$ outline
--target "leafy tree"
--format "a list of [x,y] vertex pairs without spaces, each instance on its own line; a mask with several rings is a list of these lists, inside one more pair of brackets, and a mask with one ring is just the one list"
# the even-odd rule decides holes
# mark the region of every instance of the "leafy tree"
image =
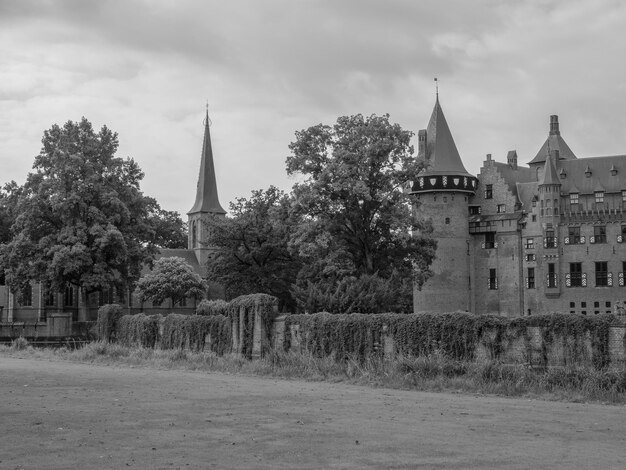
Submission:
[[150,300],[156,303],[160,303],[170,297],[175,305],[185,298],[190,297],[203,298],[207,289],[207,285],[199,275],[193,271],[192,267],[182,258],[178,257],[167,257],[156,260],[151,271],[140,278],[137,284],[137,292],[142,300]]
[[105,126],[96,134],[87,118],[78,122],[69,121],[62,127],[55,125],[44,132],[41,152],[37,157],[17,200],[11,240],[0,248],[0,263],[6,267],[8,284],[14,292],[22,288],[31,280],[43,281],[59,292],[68,283],[84,288],[84,293],[101,290],[105,286],[113,286],[122,289],[138,279],[142,264],[150,260],[156,251],[153,242],[154,230],[148,209],[150,202],[139,189],[143,174],[135,161],[114,156],[118,147],[117,135]]
[[156,200],[148,197],[148,210],[150,221],[154,231],[153,244],[161,248],[168,248],[172,249],[181,248],[187,248],[188,244],[187,226],[181,218],[179,213],[175,211],[169,211],[162,209]]
[[224,286],[228,298],[254,293],[266,293],[278,297],[281,309],[293,309],[295,305],[290,289],[301,267],[300,259],[289,248],[289,241],[294,225],[290,215],[291,201],[290,196],[272,186],[266,190],[253,191],[250,199],[240,198],[230,205],[230,217],[213,219],[207,244],[216,249],[208,264],[208,279],[219,283]]
[[15,221],[17,201],[21,192],[21,188],[13,180],[2,188],[0,188],[0,244],[9,242],[11,238],[11,227]]
[[[412,213],[410,196],[405,190],[424,164],[414,156],[410,141],[412,133],[389,121],[389,115],[364,117],[360,115],[340,117],[332,127],[320,124],[296,133],[296,140],[289,145],[292,155],[287,158],[287,173],[301,175],[303,181],[294,185],[295,210],[305,221],[294,236],[292,244],[305,261],[304,268],[300,273],[298,298],[314,296],[316,291],[331,292],[333,285],[345,279],[359,279],[363,276],[378,276],[381,280],[408,279],[414,282],[423,282],[429,275],[429,267],[434,257],[436,244],[428,235],[428,228],[415,219]],[[404,298],[410,295],[411,283],[403,283]],[[362,287],[373,284],[370,278],[361,283]]]

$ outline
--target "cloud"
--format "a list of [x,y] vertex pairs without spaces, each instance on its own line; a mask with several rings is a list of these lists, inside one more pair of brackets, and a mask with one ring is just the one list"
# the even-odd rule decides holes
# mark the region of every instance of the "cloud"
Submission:
[[501,160],[508,149],[517,149],[521,160],[530,160],[545,138],[549,114],[560,114],[564,137],[579,156],[624,153],[626,71],[622,62],[626,45],[626,4],[611,0],[448,1],[302,0],[163,1],[138,0],[85,2],[79,0],[19,1],[0,0],[0,163],[3,180],[23,180],[40,145],[41,134],[52,124],[86,116],[98,127],[105,123],[120,134],[120,154],[135,157],[145,172],[144,190],[168,208],[185,212],[193,201],[199,163],[204,102],[209,99],[219,189],[223,205],[237,197],[248,196],[251,190],[275,184],[288,189],[292,182],[284,173],[284,163],[294,131],[347,114],[391,113],[391,119],[414,132],[426,126],[434,101],[433,77],[439,77],[441,102],[467,169],[477,173],[486,152]]

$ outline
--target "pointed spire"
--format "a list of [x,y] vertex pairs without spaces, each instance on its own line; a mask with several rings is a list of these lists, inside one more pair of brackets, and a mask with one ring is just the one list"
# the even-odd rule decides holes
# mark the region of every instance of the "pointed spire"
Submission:
[[208,113],[208,103],[207,103],[203,144],[199,176],[195,203],[188,214],[202,212],[207,213],[226,214],[219,201],[218,196],[214,163],[210,133],[210,126],[211,122]]
[[539,186],[546,185],[561,185],[560,180],[555,166],[552,158],[558,160],[558,151],[553,151],[547,157],[545,162],[543,174],[541,180],[538,182]]
[[436,101],[426,132],[426,159],[428,166],[424,174],[426,176],[430,175],[471,176],[465,169],[444,115],[437,95]]

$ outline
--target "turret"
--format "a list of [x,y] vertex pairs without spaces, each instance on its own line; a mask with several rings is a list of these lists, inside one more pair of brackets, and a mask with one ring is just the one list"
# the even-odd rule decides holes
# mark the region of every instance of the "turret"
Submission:
[[426,130],[418,132],[418,155],[425,160],[426,167],[416,178],[411,192],[416,198],[416,215],[431,222],[433,230],[432,235],[438,242],[436,257],[431,268],[433,276],[414,290],[414,312],[447,312],[470,309],[468,238],[469,234],[468,207],[468,198],[474,194],[479,181],[465,169],[437,97],[436,103]]

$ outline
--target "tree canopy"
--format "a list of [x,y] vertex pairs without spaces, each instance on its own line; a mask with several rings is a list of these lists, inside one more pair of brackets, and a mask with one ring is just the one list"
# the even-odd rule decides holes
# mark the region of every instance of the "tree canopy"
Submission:
[[231,217],[214,219],[211,224],[208,245],[215,249],[208,265],[208,278],[223,285],[227,296],[231,298],[241,295],[261,292],[273,295],[278,298],[283,309],[296,307],[289,289],[300,270],[301,264],[299,258],[290,251],[289,244],[291,233],[294,225],[290,218],[291,199],[284,193],[273,186],[265,190],[253,191],[250,199],[240,198],[230,205]]
[[183,258],[177,257],[164,257],[155,261],[152,270],[140,278],[137,284],[137,291],[142,301],[147,300],[160,304],[164,299],[171,298],[174,304],[180,303],[184,299],[188,297],[204,298],[205,294],[207,290],[207,286],[199,274],[195,273],[192,268]]
[[408,311],[411,307],[413,283],[427,279],[437,244],[428,235],[428,227],[414,218],[410,196],[406,190],[423,165],[414,155],[410,141],[412,133],[389,121],[389,115],[364,117],[356,115],[339,118],[334,126],[317,125],[296,133],[296,140],[290,144],[291,154],[287,159],[287,172],[300,178],[289,196],[272,187],[265,191],[255,191],[250,199],[239,199],[231,207],[231,217],[215,221],[209,244],[217,249],[208,266],[210,278],[225,284],[228,297],[263,291],[279,297],[284,305],[292,309],[295,302],[300,310],[350,312]]
[[[414,156],[410,141],[412,133],[389,121],[389,115],[366,117],[356,115],[339,118],[332,127],[320,124],[296,133],[296,140],[290,144],[292,155],[287,158],[287,173],[303,176],[303,181],[293,186],[294,211],[302,216],[305,223],[301,225],[294,239],[300,255],[305,261],[299,276],[300,298],[310,296],[320,289],[328,294],[340,279],[358,279],[365,275],[388,280],[392,278],[409,280],[405,289],[405,306],[410,299],[412,282],[422,282],[429,274],[428,267],[434,258],[436,243],[428,236],[428,227],[416,220],[412,212],[410,197],[406,189],[424,164]],[[367,281],[368,289],[383,284]]]
[[153,200],[144,196],[140,188],[143,173],[135,161],[129,158],[123,159],[115,156],[118,146],[118,135],[105,126],[97,133],[88,120],[83,118],[78,122],[69,121],[62,126],[54,125],[44,132],[41,150],[15,202],[12,238],[0,247],[0,260],[5,268],[8,283],[14,291],[24,287],[31,279],[45,282],[58,292],[67,284],[83,287],[87,293],[111,286],[124,288],[138,280],[142,264],[151,260],[156,250],[155,220],[160,210]]

